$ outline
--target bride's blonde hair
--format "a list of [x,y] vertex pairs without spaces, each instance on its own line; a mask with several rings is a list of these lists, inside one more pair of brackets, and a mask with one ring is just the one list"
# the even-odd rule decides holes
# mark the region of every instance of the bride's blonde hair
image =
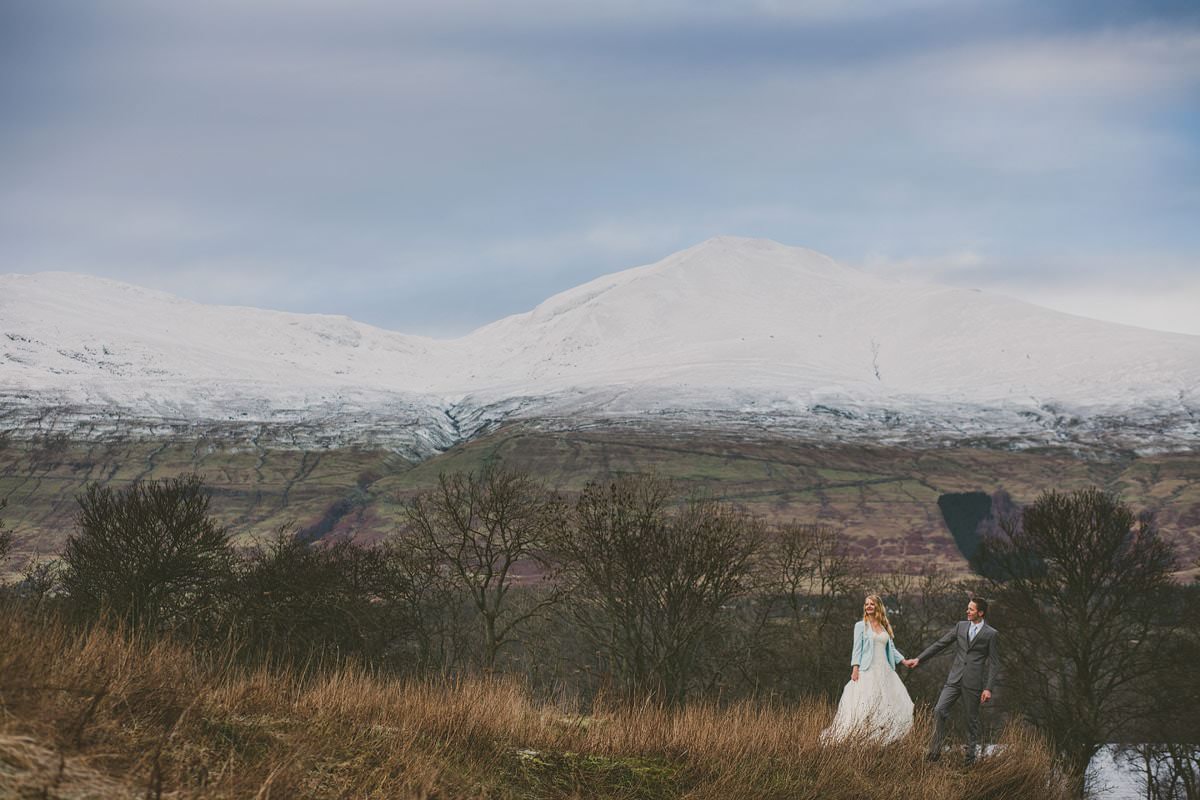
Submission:
[[[888,633],[889,637],[894,638],[894,633],[890,622],[887,616],[886,608],[882,600],[878,595],[873,594],[868,596],[864,599],[864,604],[863,621],[869,624],[872,621],[876,622]],[[869,617],[865,609],[866,603],[869,600],[874,601],[875,609],[873,617]]]

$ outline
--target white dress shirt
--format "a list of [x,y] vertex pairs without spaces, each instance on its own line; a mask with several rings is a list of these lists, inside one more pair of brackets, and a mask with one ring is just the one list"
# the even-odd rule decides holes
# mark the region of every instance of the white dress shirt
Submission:
[[973,642],[973,640],[982,626],[983,622],[979,621],[980,622],[971,623],[969,630],[969,642]]

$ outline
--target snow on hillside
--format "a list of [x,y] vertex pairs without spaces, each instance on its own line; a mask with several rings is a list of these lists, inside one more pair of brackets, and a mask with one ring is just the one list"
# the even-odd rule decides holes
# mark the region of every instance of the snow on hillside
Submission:
[[118,401],[141,398],[146,383],[215,381],[225,384],[269,385],[285,392],[314,384],[367,387],[398,391],[428,391],[429,376],[419,371],[433,362],[434,340],[385,331],[339,316],[295,314],[239,307],[205,306],[158,292],[113,281],[66,273],[0,276],[0,323],[4,349],[6,388],[13,383],[31,388],[72,388]]
[[1180,391],[1195,400],[1200,386],[1200,337],[1161,333],[1070,316],[1011,299],[968,290],[890,282],[841,265],[820,254],[767,241],[719,237],[650,265],[604,277],[550,299],[531,312],[496,322],[467,337],[468,346],[496,368],[479,378],[498,385],[510,374],[513,389],[535,382],[542,388],[623,385],[686,385],[718,390],[733,389],[807,402],[812,394],[832,393],[873,400],[908,397],[984,403],[1056,400],[1079,405],[1124,406],[1148,399],[1179,401]]
[[650,265],[605,276],[551,298],[530,312],[505,318],[457,340],[441,341],[389,332],[339,317],[201,305],[126,284],[66,273],[0,276],[0,416],[6,427],[27,428],[44,408],[67,409],[75,424],[91,416],[314,423],[342,430],[348,440],[377,439],[392,419],[402,423],[392,438],[424,437],[417,450],[437,449],[507,417],[547,417],[585,422],[590,416],[699,424],[755,424],[797,434],[934,432],[945,438],[986,435],[1036,438],[1063,425],[1100,435],[1117,430],[1143,442],[1161,437],[1169,447],[1193,443],[1200,434],[1200,337],[1162,333],[1076,317],[987,293],[890,281],[844,266],[821,254],[768,241],[719,236]]

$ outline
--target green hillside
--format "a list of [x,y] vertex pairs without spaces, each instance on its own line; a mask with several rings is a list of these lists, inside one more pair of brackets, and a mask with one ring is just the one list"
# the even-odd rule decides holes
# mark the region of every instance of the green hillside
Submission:
[[1117,492],[1137,509],[1157,511],[1162,527],[1192,561],[1200,554],[1200,454],[1081,457],[1060,449],[1014,451],[981,447],[921,449],[841,443],[821,444],[724,432],[651,432],[618,428],[549,433],[529,424],[516,424],[463,444],[419,464],[385,451],[350,448],[310,451],[259,448],[252,442],[169,439],[85,443],[60,437],[29,442],[10,440],[0,447],[0,497],[8,499],[7,523],[17,531],[18,552],[56,551],[71,530],[75,496],[89,480],[117,483],[197,471],[214,493],[213,507],[240,537],[251,537],[283,525],[309,529],[310,535],[351,534],[371,541],[395,529],[404,497],[434,484],[440,471],[475,470],[491,459],[530,470],[567,493],[616,473],[653,470],[688,485],[703,487],[774,520],[824,521],[843,529],[858,552],[883,569],[909,568],[932,562],[960,569],[964,563],[937,502],[946,493],[1007,491],[1019,502],[1029,501],[1043,488],[1073,489],[1094,484]]

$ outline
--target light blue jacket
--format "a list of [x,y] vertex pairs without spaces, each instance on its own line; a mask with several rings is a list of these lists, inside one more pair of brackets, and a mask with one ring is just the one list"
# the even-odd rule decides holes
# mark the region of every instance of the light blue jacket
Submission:
[[[854,627],[854,641],[852,653],[851,665],[858,665],[861,672],[869,669],[873,662],[875,646],[871,633],[863,620],[859,620]],[[895,670],[895,665],[905,658],[895,646],[893,640],[889,637],[885,644],[884,660],[891,669]]]

